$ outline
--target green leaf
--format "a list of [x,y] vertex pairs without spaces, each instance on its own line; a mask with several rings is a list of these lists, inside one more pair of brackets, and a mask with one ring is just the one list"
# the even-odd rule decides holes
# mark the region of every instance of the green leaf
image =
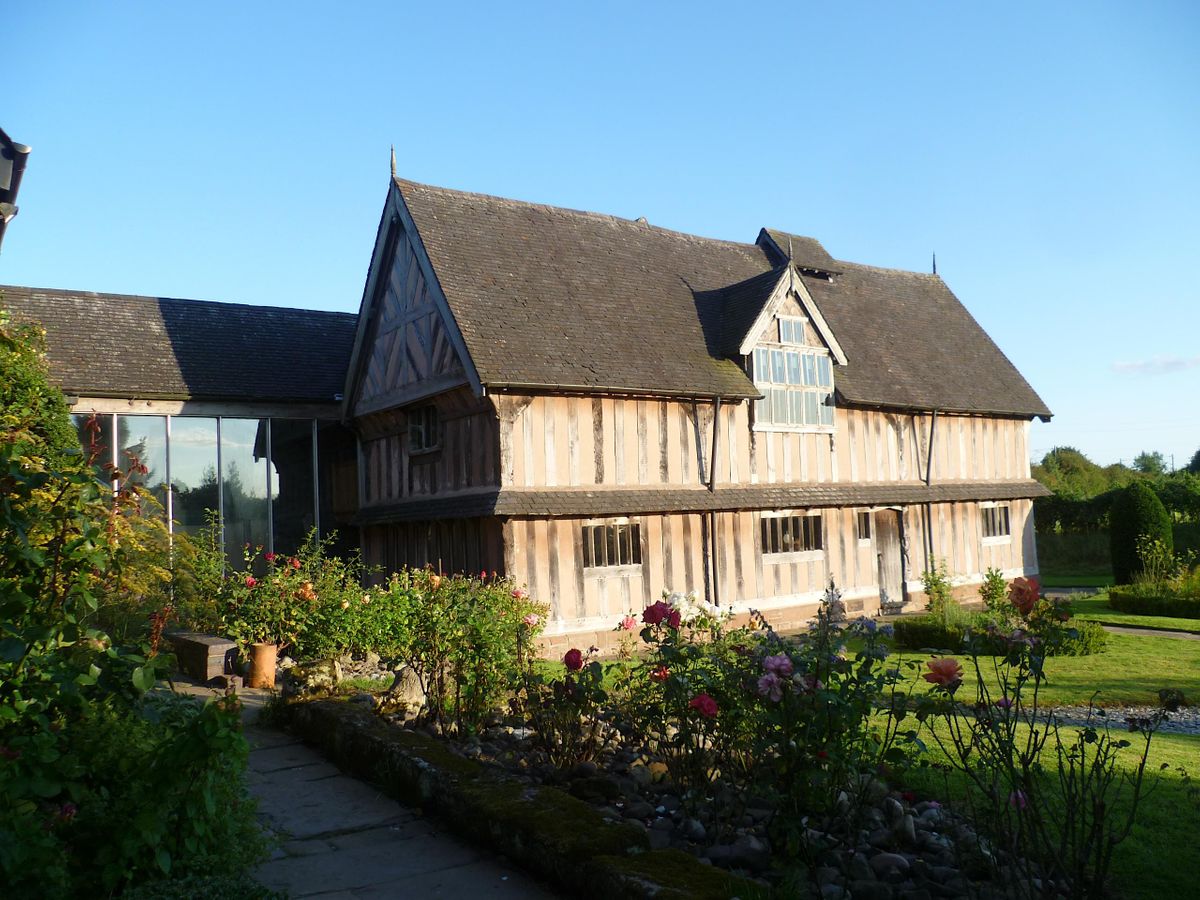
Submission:
[[25,651],[26,643],[22,640],[18,638],[7,638],[0,641],[0,660],[7,662],[17,662],[21,658]]
[[143,692],[150,690],[154,686],[155,680],[155,674],[152,667],[140,666],[133,670],[132,677],[132,682],[136,689]]
[[159,867],[164,874],[169,874],[171,869],[172,862],[170,853],[165,848],[159,847],[156,852],[156,860]]

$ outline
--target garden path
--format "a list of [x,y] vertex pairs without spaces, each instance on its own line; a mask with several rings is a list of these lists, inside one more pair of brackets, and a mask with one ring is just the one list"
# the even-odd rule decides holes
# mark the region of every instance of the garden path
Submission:
[[[254,722],[270,693],[246,688],[238,694],[244,705],[245,734],[251,748],[247,778],[250,793],[258,800],[260,817],[280,842],[272,857],[253,872],[256,879],[268,888],[286,892],[289,897],[319,900],[350,900],[354,898],[495,898],[499,900],[551,900],[559,895],[499,857],[461,841],[422,816],[421,811],[396,802],[363,781],[348,776],[290,734]],[[174,689],[203,696],[222,693],[199,685],[176,681]]]
[[1200,634],[1182,631],[1122,625],[1112,625],[1101,623],[1104,630],[1111,633],[1138,636],[1148,636],[1187,640],[1200,640]]

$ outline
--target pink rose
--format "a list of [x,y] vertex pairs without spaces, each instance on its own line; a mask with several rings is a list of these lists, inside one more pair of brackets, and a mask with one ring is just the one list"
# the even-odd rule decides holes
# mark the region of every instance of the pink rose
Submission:
[[632,615],[627,615],[620,621],[619,626],[620,630],[631,631],[635,629],[637,625],[637,621]]
[[540,621],[540,616],[535,613],[528,613],[522,620],[523,624],[531,628],[536,627]]
[[771,673],[783,678],[789,678],[793,673],[793,664],[790,658],[786,654],[780,654],[768,656],[763,659],[763,668],[765,672]]
[[273,562],[277,556],[273,552],[269,552],[264,555],[265,562],[266,561],[269,563]]
[[961,665],[956,659],[949,657],[931,659],[927,664],[928,672],[923,675],[924,679],[932,684],[953,691],[962,683],[963,669]]
[[568,671],[579,671],[583,665],[583,653],[578,649],[572,648],[563,656],[563,662]]
[[522,589],[518,588],[512,591],[512,597],[519,600],[523,600],[529,597],[528,592]]
[[699,712],[704,718],[713,718],[717,716],[719,712],[719,708],[717,703],[714,698],[703,692],[694,696],[687,706]]
[[758,694],[763,697],[767,698],[776,703],[781,701],[783,694],[783,684],[778,675],[772,672],[768,672],[761,677],[757,683]]
[[258,581],[254,576],[248,575],[245,579],[245,584],[247,588],[253,589],[257,585]]

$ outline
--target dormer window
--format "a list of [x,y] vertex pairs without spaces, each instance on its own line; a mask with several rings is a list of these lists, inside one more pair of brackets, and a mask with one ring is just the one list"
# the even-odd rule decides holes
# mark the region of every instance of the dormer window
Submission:
[[832,360],[828,351],[823,347],[808,346],[805,342],[805,320],[797,317],[779,317],[778,322],[779,344],[765,343],[755,348],[752,360],[752,379],[764,396],[755,405],[755,428],[770,430],[828,430],[835,424],[832,404],[833,376]]

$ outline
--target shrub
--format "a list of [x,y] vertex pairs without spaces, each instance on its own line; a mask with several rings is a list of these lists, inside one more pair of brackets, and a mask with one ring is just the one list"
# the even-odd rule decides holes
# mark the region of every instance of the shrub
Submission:
[[1110,544],[1114,579],[1117,584],[1131,584],[1142,569],[1142,562],[1138,554],[1138,540],[1144,537],[1160,542],[1169,554],[1174,549],[1170,519],[1163,504],[1149,487],[1141,481],[1136,481],[1114,497],[1110,515]]
[[980,597],[986,609],[994,616],[1001,618],[1008,618],[1011,614],[1012,608],[1008,601],[1008,584],[1001,571],[993,567],[987,570],[979,590]]
[[[973,647],[979,655],[1002,656],[1007,650],[1009,635],[1015,632],[1007,628],[1001,628],[984,614],[974,614],[948,627],[940,620],[928,615],[905,617],[893,623],[896,645],[911,650],[930,650],[954,653],[962,653]],[[1046,645],[1046,655],[1073,656],[1084,656],[1102,652],[1106,645],[1106,634],[1100,624],[1077,620],[1068,620],[1061,623],[1061,633],[1045,636],[1049,627],[1038,622],[1037,612],[1032,612],[1030,619],[1023,623],[1029,634],[1043,640]],[[1054,607],[1046,601],[1039,601],[1050,609]],[[1045,611],[1042,616],[1059,615]]]
[[395,662],[411,667],[425,691],[427,714],[443,727],[452,724],[460,733],[477,731],[485,716],[521,685],[525,665],[533,660],[533,642],[540,630],[546,610],[506,579],[494,577],[443,576],[428,570],[407,570],[393,575],[387,585],[359,610],[370,619],[363,627],[371,629],[377,653]]
[[1114,589],[1109,591],[1109,604],[1118,611],[1135,615],[1160,616],[1195,619],[1200,619],[1200,597],[1193,597],[1166,595],[1147,595],[1131,589]]
[[933,616],[942,620],[948,627],[960,606],[954,599],[951,585],[944,560],[936,561],[932,569],[922,573],[923,586],[927,599],[926,610]]

